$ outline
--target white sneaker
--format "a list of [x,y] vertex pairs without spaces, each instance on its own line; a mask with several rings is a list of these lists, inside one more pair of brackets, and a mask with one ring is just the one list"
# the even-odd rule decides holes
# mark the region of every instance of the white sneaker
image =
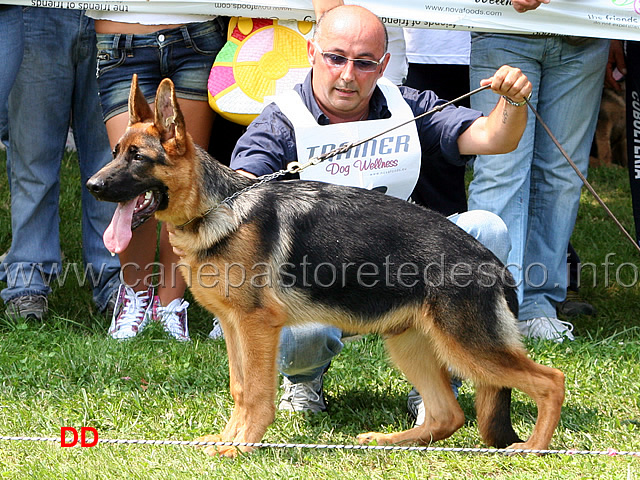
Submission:
[[286,377],[283,378],[283,385],[284,392],[278,405],[278,409],[287,411],[296,412],[308,411],[314,413],[323,412],[327,410],[323,392],[323,374],[319,377],[308,382],[293,383]]
[[216,340],[214,339],[224,338],[224,333],[222,329],[218,318],[214,316],[213,321],[213,327],[211,331],[208,336],[211,339]]
[[165,307],[161,306],[159,299],[155,297],[152,306],[151,317],[162,324],[165,331],[174,338],[180,341],[190,341],[188,329],[187,310],[189,303],[181,298],[174,299]]
[[117,297],[112,317],[112,321],[108,332],[111,337],[115,339],[126,339],[134,337],[142,331],[150,318],[148,311],[153,297],[153,286],[145,291],[136,292],[127,285],[121,284],[119,288]]
[[566,337],[571,341],[574,341],[573,326],[570,322],[562,321],[554,317],[536,317],[528,320],[518,322],[518,329],[523,336],[551,340],[558,343],[562,343]]
[[[425,418],[425,408],[423,399],[414,386],[410,392],[409,392],[407,400],[407,406],[409,415],[414,421],[414,426],[417,427],[423,425]],[[451,377],[450,382],[452,391],[456,399],[458,398],[458,391],[462,384],[461,380],[455,377]]]

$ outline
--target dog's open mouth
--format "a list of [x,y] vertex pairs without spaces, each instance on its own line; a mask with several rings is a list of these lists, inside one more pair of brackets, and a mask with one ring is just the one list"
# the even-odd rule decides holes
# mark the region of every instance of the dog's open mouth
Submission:
[[150,190],[127,202],[119,203],[113,216],[111,223],[105,231],[103,237],[104,244],[110,252],[119,254],[126,249],[131,239],[133,230],[143,224],[146,220],[150,218],[159,207],[162,201],[162,193],[156,190]]

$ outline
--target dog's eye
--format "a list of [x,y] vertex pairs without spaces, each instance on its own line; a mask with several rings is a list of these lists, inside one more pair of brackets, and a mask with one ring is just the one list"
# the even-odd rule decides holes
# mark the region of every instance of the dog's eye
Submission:
[[144,158],[141,154],[137,153],[134,156],[134,160],[139,161],[145,160],[144,159]]

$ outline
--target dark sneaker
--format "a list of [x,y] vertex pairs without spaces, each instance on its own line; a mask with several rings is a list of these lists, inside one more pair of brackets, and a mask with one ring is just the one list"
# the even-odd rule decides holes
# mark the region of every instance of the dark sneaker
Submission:
[[596,309],[589,303],[585,301],[579,296],[578,292],[568,290],[567,293],[566,299],[556,305],[557,313],[565,317],[573,317],[581,315],[596,315]]
[[315,379],[308,382],[293,383],[286,377],[283,378],[283,387],[284,391],[277,409],[294,412],[299,412],[308,411],[314,413],[324,412],[327,409],[323,392],[323,375]]
[[11,299],[6,302],[6,314],[13,319],[21,318],[28,319],[35,319],[41,322],[48,312],[48,298],[44,295],[23,295]]

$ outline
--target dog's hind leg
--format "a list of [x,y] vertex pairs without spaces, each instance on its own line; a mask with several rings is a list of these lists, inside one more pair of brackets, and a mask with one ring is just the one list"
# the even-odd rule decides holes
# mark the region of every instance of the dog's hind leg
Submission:
[[498,365],[491,361],[487,362],[487,368],[482,379],[478,379],[477,387],[478,391],[477,400],[478,423],[481,434],[487,443],[499,446],[504,446],[501,441],[495,442],[496,434],[504,420],[505,413],[496,412],[506,407],[500,393],[504,387],[519,389],[531,397],[536,404],[538,411],[537,419],[532,434],[526,442],[519,442],[512,444],[509,448],[542,450],[547,449],[560,418],[561,409],[564,399],[564,374],[559,370],[538,364],[532,361],[524,351],[505,352]]
[[425,420],[422,425],[408,430],[389,434],[372,432],[362,434],[358,436],[359,443],[364,444],[374,441],[380,444],[391,444],[413,442],[426,444],[449,437],[464,424],[464,415],[451,389],[449,371],[437,358],[434,354],[431,343],[421,331],[411,328],[401,334],[386,338],[387,348],[392,359],[397,366],[417,389],[423,398],[425,410]]

